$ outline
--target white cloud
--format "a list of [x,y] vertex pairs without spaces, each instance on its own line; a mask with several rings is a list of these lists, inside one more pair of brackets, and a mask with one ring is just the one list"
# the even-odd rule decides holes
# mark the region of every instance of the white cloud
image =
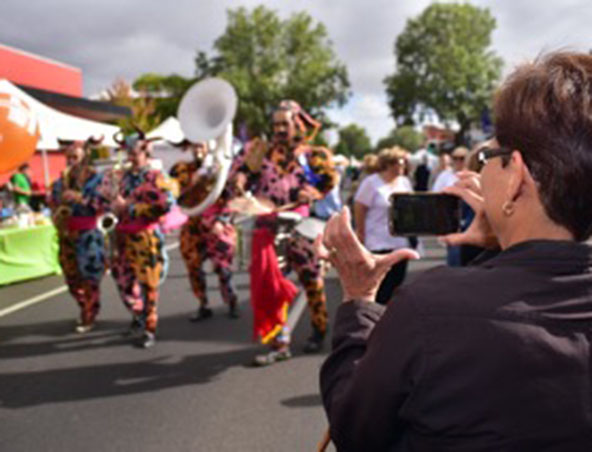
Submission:
[[[382,79],[394,70],[393,48],[396,37],[403,29],[408,18],[418,15],[432,0],[403,1],[381,0],[302,0],[295,2],[280,0],[177,0],[173,3],[154,0],[51,0],[28,0],[26,8],[20,0],[2,0],[2,13],[0,17],[0,42],[83,68],[86,95],[106,88],[118,75],[131,79],[147,71],[166,73],[176,72],[188,76],[193,73],[193,59],[198,49],[209,51],[215,39],[223,33],[226,25],[226,10],[243,5],[250,8],[262,3],[279,11],[283,18],[295,11],[306,11],[315,19],[325,24],[338,56],[347,65],[354,95],[348,105],[340,111],[330,111],[331,117],[340,124],[355,122],[365,127],[375,142],[392,128]],[[473,4],[488,7],[497,20],[497,28],[493,36],[493,47],[506,61],[506,73],[519,62],[532,58],[542,51],[568,47],[587,51],[591,47],[590,24],[592,5],[588,0],[472,0]]]

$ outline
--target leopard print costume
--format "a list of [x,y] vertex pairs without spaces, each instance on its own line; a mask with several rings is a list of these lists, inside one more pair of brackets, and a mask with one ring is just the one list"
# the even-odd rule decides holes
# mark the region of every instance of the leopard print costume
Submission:
[[[152,333],[156,331],[158,322],[157,307],[159,295],[158,288],[164,273],[166,257],[164,247],[164,237],[158,226],[158,220],[169,211],[174,201],[170,182],[161,171],[143,168],[138,171],[128,170],[117,176],[119,180],[118,191],[128,202],[128,210],[119,216],[119,222],[115,236],[114,250],[111,262],[111,270],[123,302],[126,307],[147,331]],[[115,173],[111,171],[104,174],[98,193],[97,201],[102,211],[109,211]],[[145,225],[139,230],[124,230],[125,225],[134,224]]]
[[[58,257],[68,289],[80,308],[80,325],[93,325],[100,309],[100,282],[105,272],[105,255],[103,235],[97,230],[94,220],[97,214],[96,210],[92,207],[91,201],[101,179],[91,167],[85,167],[82,174],[72,177],[65,175],[59,178],[52,184],[49,202],[58,233],[59,247]],[[68,203],[61,197],[65,190],[73,190],[77,195],[77,199]],[[81,218],[91,220],[86,228],[74,228],[72,223]],[[74,180],[83,181],[75,184]]]
[[[298,202],[299,194],[303,191],[313,194],[317,199],[321,198],[335,186],[338,176],[333,164],[331,151],[325,148],[303,144],[292,150],[279,146],[271,147],[262,159],[253,159],[249,154],[258,151],[257,141],[246,146],[235,162],[230,177],[235,177],[240,173],[244,174],[247,184],[246,189],[252,192],[254,196],[266,198],[278,207]],[[324,336],[327,330],[328,317],[322,267],[313,250],[313,241],[297,234],[293,234],[288,243],[287,256],[287,266],[295,271],[305,291],[313,330]],[[273,221],[263,217],[258,220],[256,227],[274,228]],[[285,342],[289,341],[288,334],[284,333],[277,340]],[[260,164],[255,167],[249,162],[259,160]]]
[[[229,191],[225,189],[215,204],[199,215],[192,217],[182,226],[180,236],[180,250],[186,265],[191,286],[194,294],[202,307],[206,307],[208,303],[206,277],[203,267],[204,262],[208,259],[214,264],[214,272],[218,275],[221,294],[224,302],[231,306],[237,303],[237,296],[231,282],[232,276],[231,268],[236,246],[236,232],[234,227],[230,222],[230,213],[226,206],[229,198]],[[171,177],[177,180],[181,193],[178,202],[185,207],[192,207],[199,204],[207,195],[211,188],[211,180],[207,175],[203,175],[192,185],[192,178],[201,166],[201,162],[179,162],[173,166],[170,172]]]

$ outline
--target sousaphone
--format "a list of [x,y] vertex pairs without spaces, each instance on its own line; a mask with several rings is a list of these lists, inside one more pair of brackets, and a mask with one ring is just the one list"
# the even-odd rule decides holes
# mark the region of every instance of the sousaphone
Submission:
[[232,124],[238,104],[238,99],[234,88],[225,80],[218,78],[208,78],[197,83],[190,88],[183,97],[178,108],[177,116],[185,138],[194,143],[208,141],[213,157],[214,164],[217,168],[216,179],[211,192],[199,205],[191,208],[182,208],[183,212],[189,216],[199,215],[216,201],[220,195],[227,180],[233,157],[233,141]]

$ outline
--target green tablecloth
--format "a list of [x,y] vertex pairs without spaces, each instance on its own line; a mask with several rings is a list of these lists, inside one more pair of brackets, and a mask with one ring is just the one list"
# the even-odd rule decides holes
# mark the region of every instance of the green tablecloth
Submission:
[[62,272],[58,260],[58,243],[56,229],[51,225],[38,226],[20,229],[0,229],[0,285]]

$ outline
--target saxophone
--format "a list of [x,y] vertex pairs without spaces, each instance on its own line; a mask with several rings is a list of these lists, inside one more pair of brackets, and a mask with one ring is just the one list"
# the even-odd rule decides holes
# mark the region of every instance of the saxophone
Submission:
[[[97,219],[97,228],[102,233],[105,238],[107,248],[108,248],[111,261],[118,255],[116,240],[116,227],[119,221],[117,215],[112,212],[106,212]],[[113,169],[112,173],[110,175],[110,200],[111,202],[116,198],[119,191],[119,187],[122,176],[123,169],[119,162]]]

